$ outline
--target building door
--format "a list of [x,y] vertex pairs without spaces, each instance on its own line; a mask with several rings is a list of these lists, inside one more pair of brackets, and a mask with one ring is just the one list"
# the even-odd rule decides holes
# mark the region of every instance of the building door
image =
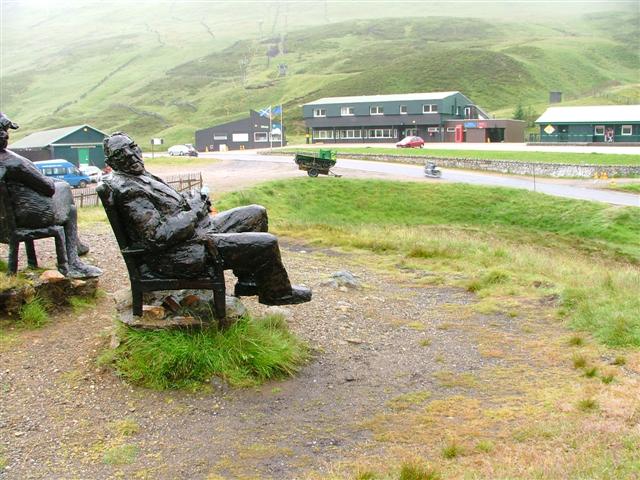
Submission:
[[566,125],[562,125],[558,127],[558,141],[565,142],[569,141],[568,126]]
[[463,125],[459,124],[455,126],[455,142],[458,143],[464,142],[464,134]]
[[78,150],[77,148],[78,156],[78,164],[81,165],[89,165],[89,161],[90,149],[86,148],[79,148]]

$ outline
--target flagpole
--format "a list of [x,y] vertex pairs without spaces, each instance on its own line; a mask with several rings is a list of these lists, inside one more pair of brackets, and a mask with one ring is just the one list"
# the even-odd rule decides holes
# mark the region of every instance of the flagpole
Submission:
[[283,104],[280,105],[281,115],[281,126],[280,124],[281,132],[281,138],[280,144],[281,149],[283,147],[284,131],[284,116],[283,118],[284,113]]
[[272,137],[272,107],[270,104],[269,109],[269,131],[270,149],[270,153],[272,150],[272,142],[273,144]]

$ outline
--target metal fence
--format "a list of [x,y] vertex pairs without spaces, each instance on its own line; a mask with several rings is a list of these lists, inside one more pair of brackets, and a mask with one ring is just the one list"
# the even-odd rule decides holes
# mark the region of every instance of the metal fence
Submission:
[[[200,189],[203,185],[202,177],[202,173],[190,173],[178,175],[170,176],[162,179],[179,192],[189,191],[194,188]],[[100,201],[96,191],[95,190],[95,185],[93,185],[83,189],[74,189],[72,190],[75,203],[78,208],[88,207],[92,207],[100,205]]]

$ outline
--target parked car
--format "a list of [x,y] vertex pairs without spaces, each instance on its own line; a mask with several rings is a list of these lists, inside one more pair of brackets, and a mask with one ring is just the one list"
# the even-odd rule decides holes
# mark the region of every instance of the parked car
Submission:
[[415,136],[409,136],[396,143],[396,147],[401,148],[423,148],[425,142],[421,137]]
[[89,176],[84,174],[74,165],[68,161],[63,159],[55,159],[51,160],[34,162],[34,165],[46,176],[66,181],[68,183],[73,187],[84,188],[92,181]]
[[193,156],[197,157],[198,153],[196,149],[191,145],[185,145],[181,144],[179,145],[175,145],[169,148],[168,152],[170,156]]
[[92,183],[97,183],[101,181],[102,175],[102,171],[98,167],[89,165],[81,165],[79,168],[80,172],[81,172],[89,177]]

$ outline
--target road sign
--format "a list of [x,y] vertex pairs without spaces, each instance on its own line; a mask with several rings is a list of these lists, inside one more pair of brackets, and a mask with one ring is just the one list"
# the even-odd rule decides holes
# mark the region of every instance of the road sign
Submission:
[[544,129],[545,133],[546,133],[549,135],[553,134],[555,132],[555,128],[551,125],[549,123]]

